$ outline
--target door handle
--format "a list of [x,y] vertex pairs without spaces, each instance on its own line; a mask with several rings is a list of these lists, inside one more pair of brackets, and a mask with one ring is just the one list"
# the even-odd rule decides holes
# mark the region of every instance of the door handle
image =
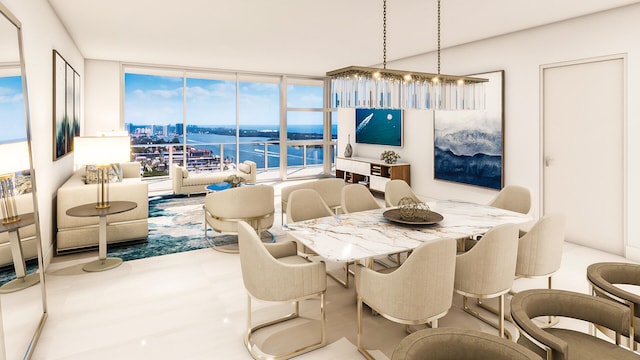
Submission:
[[552,157],[548,156],[546,156],[544,160],[545,167],[549,167],[554,160]]

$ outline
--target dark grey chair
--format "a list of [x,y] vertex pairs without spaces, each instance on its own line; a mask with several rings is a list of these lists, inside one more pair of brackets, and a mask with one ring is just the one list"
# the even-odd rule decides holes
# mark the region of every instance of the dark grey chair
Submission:
[[523,346],[503,338],[474,330],[453,328],[437,328],[420,330],[404,338],[395,349],[392,356],[392,360],[411,360],[415,359],[446,360],[541,360],[540,356]]
[[[511,301],[511,316],[521,335],[518,339],[518,343],[536,352],[546,359],[562,360],[613,359],[621,360],[630,359],[640,360],[640,355],[636,354],[620,345],[620,335],[629,335],[629,318],[630,312],[628,308],[616,302],[606,299],[585,294],[562,290],[533,289],[523,291],[514,295]],[[615,344],[587,333],[574,330],[553,327],[542,328],[531,319],[542,316],[555,316],[571,318],[593,323],[604,327],[616,333],[617,340]]]
[[[591,286],[593,295],[607,298],[621,303],[630,308],[630,336],[625,338],[627,344],[630,338],[633,340],[629,347],[637,351],[637,343],[640,342],[640,295],[627,291],[615,284],[624,284],[640,286],[640,265],[636,264],[615,262],[603,262],[590,265],[587,269],[587,280]],[[606,335],[611,336],[611,333],[601,329]]]

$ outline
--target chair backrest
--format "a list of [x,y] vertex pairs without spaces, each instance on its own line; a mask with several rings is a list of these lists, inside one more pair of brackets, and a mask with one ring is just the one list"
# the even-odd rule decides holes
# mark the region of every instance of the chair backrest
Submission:
[[341,193],[342,189],[345,185],[345,181],[340,178],[326,178],[317,180],[314,185],[314,189],[318,192],[329,208],[335,208],[341,205]]
[[524,277],[550,275],[559,270],[561,263],[565,233],[565,216],[561,214],[550,214],[539,219],[527,233],[520,238],[518,246],[518,253],[516,267],[516,275]]
[[268,293],[273,287],[265,285],[273,282],[273,273],[269,270],[278,266],[278,261],[270,254],[261,241],[254,229],[247,222],[241,221],[237,223],[239,251],[241,264],[242,275],[245,288],[253,297],[260,299],[267,300],[273,297]]
[[452,302],[455,271],[456,245],[455,239],[441,239],[427,242],[414,249],[402,265],[393,272],[389,274],[397,284],[401,284],[395,292],[398,300],[393,305],[394,309],[388,309],[387,313],[402,319],[426,319],[446,312],[451,308]]
[[486,295],[498,296],[509,291],[514,282],[518,243],[518,229],[516,224],[503,224],[490,229],[478,242],[475,246],[465,253],[458,255],[456,261],[455,288],[458,292],[476,297]]
[[236,222],[239,220],[244,220],[250,223],[256,229],[266,230],[272,226],[274,221],[274,187],[267,185],[248,185],[215,192],[207,194],[205,198],[205,208],[214,218],[210,223],[214,229],[231,232],[236,232]]
[[594,287],[598,295],[610,298],[614,296],[620,299],[625,300],[634,304],[634,313],[635,317],[640,317],[640,295],[636,294],[616,285],[617,284],[624,284],[640,286],[640,264],[613,262],[601,262],[589,265],[587,269],[587,279]]
[[333,208],[340,206],[341,202],[341,191],[345,184],[344,179],[334,178],[325,178],[316,180],[304,182],[304,183],[282,187],[281,192],[281,197],[283,208],[286,210],[288,200],[291,193],[297,190],[304,189],[312,189],[318,192],[328,207]]
[[385,185],[385,202],[387,207],[397,206],[400,200],[405,197],[408,197],[420,202],[422,201],[413,191],[409,185],[404,180],[400,179],[389,180]]
[[[622,305],[607,299],[570,291],[553,289],[532,289],[516,293],[512,298],[510,305],[511,316],[520,331],[540,342],[552,349],[554,359],[568,359],[569,345],[559,337],[561,333],[551,334],[540,327],[533,319],[542,316],[558,316],[581,320],[603,326],[620,334],[628,332],[629,320],[629,309]],[[517,343],[522,343],[526,346],[534,343],[521,336]],[[611,354],[594,354],[592,358],[603,358]],[[589,346],[582,339],[583,346]],[[593,341],[603,341],[595,337]]]
[[529,189],[523,186],[515,185],[508,185],[504,187],[488,205],[524,214],[530,215],[533,211],[531,193]]
[[530,350],[512,341],[490,334],[470,329],[448,328],[433,328],[420,330],[409,335],[400,342],[393,353],[392,360],[417,360],[422,359],[441,360],[540,360],[539,356]]
[[360,184],[350,184],[343,186],[341,194],[341,201],[342,211],[345,213],[349,213],[369,210],[381,208],[380,206],[367,187]]
[[289,196],[286,213],[287,219],[287,223],[290,223],[334,215],[331,209],[326,204],[318,192],[312,189],[300,189],[292,192]]

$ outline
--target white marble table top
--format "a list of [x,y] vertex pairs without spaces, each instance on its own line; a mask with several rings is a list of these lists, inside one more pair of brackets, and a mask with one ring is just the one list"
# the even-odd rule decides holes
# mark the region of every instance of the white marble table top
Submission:
[[331,261],[344,262],[358,260],[415,249],[423,242],[442,238],[451,238],[460,239],[483,233],[498,225],[509,223],[519,224],[532,221],[530,216],[486,205],[456,201],[436,201],[427,203],[432,211],[440,213],[444,218],[440,223],[432,225],[409,226],[395,223],[384,218],[383,213],[386,209],[379,209],[303,221],[285,225],[289,237],[303,244],[325,259]]

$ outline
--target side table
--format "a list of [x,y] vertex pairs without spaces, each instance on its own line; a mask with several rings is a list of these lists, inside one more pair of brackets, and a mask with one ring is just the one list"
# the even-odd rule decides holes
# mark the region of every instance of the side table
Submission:
[[119,266],[123,261],[122,259],[113,257],[107,259],[107,229],[106,216],[129,211],[137,207],[137,203],[129,201],[111,201],[109,208],[96,208],[96,203],[85,204],[68,209],[65,213],[69,216],[78,217],[88,217],[99,216],[99,259],[88,263],[83,267],[84,271],[90,272],[105,271]]
[[[0,223],[0,233],[4,232],[8,233],[14,266],[16,274],[16,279],[9,281],[0,287],[0,293],[8,293],[24,289],[39,283],[40,279],[40,276],[37,272],[29,275],[26,274],[26,266],[23,254],[22,245],[18,230],[21,228],[31,225],[35,223],[34,213],[29,213],[25,214],[19,214],[20,220],[14,223],[8,224],[4,224]],[[36,241],[40,241],[38,238]]]

